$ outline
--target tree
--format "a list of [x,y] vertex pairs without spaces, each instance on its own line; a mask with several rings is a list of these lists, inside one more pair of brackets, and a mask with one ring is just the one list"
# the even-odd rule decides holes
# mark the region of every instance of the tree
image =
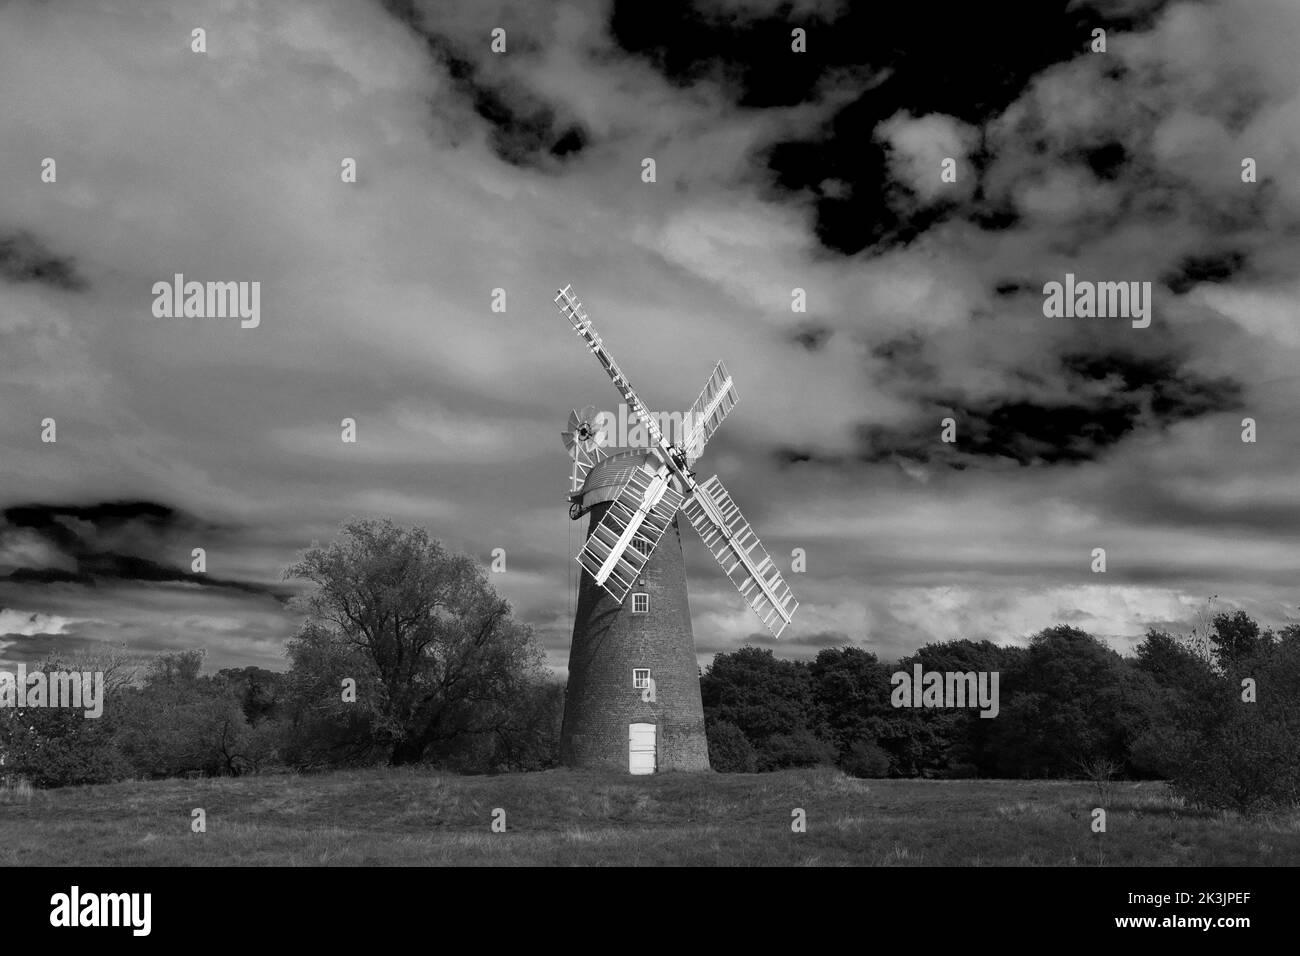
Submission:
[[206,653],[205,649],[197,648],[184,651],[162,654],[152,660],[148,666],[146,674],[146,684],[157,686],[173,686],[190,685],[198,680]]
[[1196,730],[1218,694],[1221,681],[1209,657],[1198,652],[1197,645],[1152,628],[1137,648],[1133,667],[1150,681],[1150,691],[1142,705],[1140,718],[1130,747],[1129,766],[1133,775],[1171,779],[1191,760],[1196,747]]
[[1125,660],[1098,639],[1074,627],[1060,626],[1043,630],[1032,638],[1022,665],[1002,689],[1002,712],[990,734],[989,744],[997,753],[998,772],[1009,777],[1059,777],[1077,774],[1080,761],[1107,758],[1122,765],[1126,758],[1131,737],[1150,686]]
[[240,695],[243,712],[250,725],[256,726],[264,720],[276,718],[285,683],[285,674],[254,666],[247,666],[242,668],[228,668],[217,672],[214,679],[227,683],[237,690]]
[[862,741],[874,741],[883,733],[885,724],[892,715],[890,703],[890,672],[873,653],[853,647],[823,649],[808,667],[811,682],[814,728],[821,737],[834,745],[840,755],[845,755],[855,745]]
[[[1300,627],[1288,627],[1279,634],[1263,630],[1243,612],[1216,616],[1211,642],[1219,672],[1215,674],[1208,692],[1189,717],[1179,761],[1170,774],[1173,789],[1196,805],[1247,812],[1300,805],[1300,698]],[[1253,699],[1247,700],[1245,681],[1253,682]]]
[[125,688],[131,677],[131,669],[124,656],[109,654],[71,660],[54,655],[32,666],[29,673],[71,672],[101,674],[102,712],[99,717],[87,717],[82,707],[0,707],[0,760],[4,773],[22,777],[41,788],[111,782],[130,776],[131,767],[117,746],[116,737],[121,716],[121,703]]
[[757,755],[754,748],[741,730],[733,724],[722,720],[707,722],[706,729],[710,766],[714,771],[722,773],[754,773],[757,769]]
[[797,662],[776,659],[770,650],[744,646],[732,654],[718,654],[701,679],[701,692],[707,726],[722,722],[732,724],[741,731],[755,750],[758,770],[763,771],[793,766],[809,766],[834,760],[834,749],[817,738],[810,728],[813,717],[812,686],[807,667]]
[[421,528],[400,529],[388,521],[352,520],[343,526],[340,537],[326,547],[311,547],[284,575],[313,583],[317,590],[305,601],[309,619],[290,649],[293,672],[319,661],[344,662],[358,671],[350,676],[371,692],[364,700],[358,693],[357,703],[369,713],[368,728],[389,751],[389,764],[400,765],[443,755],[464,737],[495,733],[509,724],[511,705],[542,672],[544,657],[529,628],[514,621],[508,603],[499,598],[471,557],[447,552]]
[[[895,771],[901,775],[935,777],[966,777],[997,772],[996,760],[992,754],[990,740],[995,720],[980,718],[978,708],[970,706],[965,708],[906,708],[890,711],[880,733],[880,743],[892,755]],[[1002,648],[989,641],[956,640],[925,645],[899,661],[897,669],[912,675],[914,665],[920,664],[923,672],[997,673],[999,681],[999,707],[1004,704],[1008,685],[1014,686],[1025,655],[1022,648]]]
[[845,772],[854,777],[879,778],[888,776],[892,763],[889,753],[875,743],[864,739],[853,744],[841,759],[839,765]]
[[308,621],[285,649],[291,664],[286,680],[284,760],[292,767],[304,770],[335,766],[358,766],[389,758],[392,740],[381,728],[383,717],[375,703],[383,699],[383,689],[365,653],[317,624]]
[[151,777],[171,777],[188,773],[235,776],[256,771],[274,755],[276,736],[269,721],[262,728],[251,725],[245,714],[243,684],[219,675],[211,678],[200,674],[204,653],[202,648],[161,655],[148,664],[141,687],[124,698],[119,745],[138,773]]
[[527,682],[507,710],[506,719],[496,730],[490,760],[490,769],[515,772],[547,769],[558,765],[565,692],[565,682],[551,679]]
[[706,716],[731,723],[740,728],[751,741],[761,741],[777,733],[789,733],[805,725],[810,717],[811,707],[810,683],[806,671],[799,663],[775,658],[771,650],[747,646],[734,652],[717,654],[701,679],[701,693]]
[[1213,618],[1213,631],[1210,637],[1215,662],[1222,671],[1231,672],[1246,664],[1274,643],[1275,635],[1270,631],[1262,631],[1258,624],[1242,610],[1231,613],[1221,613]]
[[133,685],[136,675],[124,657],[100,656],[73,662],[50,659],[40,666],[41,670],[90,672],[103,674],[103,714],[91,719],[75,708],[29,708],[0,711],[0,748],[6,770],[16,771],[43,787],[107,782],[135,775],[165,777],[188,772],[237,774],[256,769],[274,753],[274,736],[268,727],[257,731],[246,722],[237,685],[200,676],[202,649],[162,655],[146,667],[140,686]]

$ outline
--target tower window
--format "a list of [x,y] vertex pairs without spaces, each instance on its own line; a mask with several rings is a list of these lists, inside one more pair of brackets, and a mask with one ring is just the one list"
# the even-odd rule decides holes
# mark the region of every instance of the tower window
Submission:
[[634,548],[640,553],[648,557],[651,551],[649,544],[649,542],[641,538],[638,537],[633,539],[632,543]]
[[635,689],[646,689],[649,685],[650,669],[646,668],[635,668],[633,671],[633,685]]
[[649,594],[644,592],[640,592],[632,594],[632,613],[647,613],[649,609]]

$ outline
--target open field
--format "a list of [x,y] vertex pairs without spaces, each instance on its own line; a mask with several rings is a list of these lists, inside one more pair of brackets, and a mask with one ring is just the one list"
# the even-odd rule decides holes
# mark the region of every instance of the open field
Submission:
[[[376,769],[307,776],[292,775],[142,782],[9,794],[0,801],[0,866],[71,865],[710,865],[930,865],[945,866],[1300,865],[1300,812],[1246,820],[1233,814],[1188,811],[1159,783],[1116,783],[1103,803],[1094,785],[1081,782],[856,780],[826,769],[758,775],[661,775],[635,778],[565,770],[533,774],[459,777],[429,771]],[[1090,833],[1091,809],[1107,807],[1107,834]],[[191,834],[192,809],[206,811],[206,833]],[[791,832],[792,809],[807,813],[807,833]],[[495,807],[506,810],[506,833],[490,830]]]

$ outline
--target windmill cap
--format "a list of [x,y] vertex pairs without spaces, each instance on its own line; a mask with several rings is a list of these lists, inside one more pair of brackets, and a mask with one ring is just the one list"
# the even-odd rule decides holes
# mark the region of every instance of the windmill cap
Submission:
[[580,493],[581,503],[586,508],[614,499],[630,475],[650,462],[650,467],[654,469],[657,459],[650,453],[643,450],[630,450],[616,453],[604,459],[590,469],[587,475]]

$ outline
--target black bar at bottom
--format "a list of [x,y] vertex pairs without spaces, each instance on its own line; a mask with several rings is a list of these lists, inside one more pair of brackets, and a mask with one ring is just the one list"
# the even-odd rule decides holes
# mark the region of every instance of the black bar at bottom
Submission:
[[[1294,930],[1295,916],[1290,900],[1297,870],[1284,868],[930,869],[564,869],[541,873],[533,869],[203,868],[29,868],[0,871],[6,944],[52,934],[128,945],[288,940],[336,947],[351,941],[372,948],[383,940],[422,939],[441,949],[472,940],[497,944],[516,940],[534,947],[610,928],[617,938],[701,942],[709,938],[772,945],[778,933],[813,944],[848,935],[865,946],[888,938],[921,946],[938,943],[1132,938],[1138,944],[1194,937],[1226,945]],[[74,885],[79,909],[75,922],[118,920],[119,926],[70,926]],[[148,935],[143,935],[143,900],[116,894],[148,894]],[[1224,925],[1244,917],[1250,925]]]

